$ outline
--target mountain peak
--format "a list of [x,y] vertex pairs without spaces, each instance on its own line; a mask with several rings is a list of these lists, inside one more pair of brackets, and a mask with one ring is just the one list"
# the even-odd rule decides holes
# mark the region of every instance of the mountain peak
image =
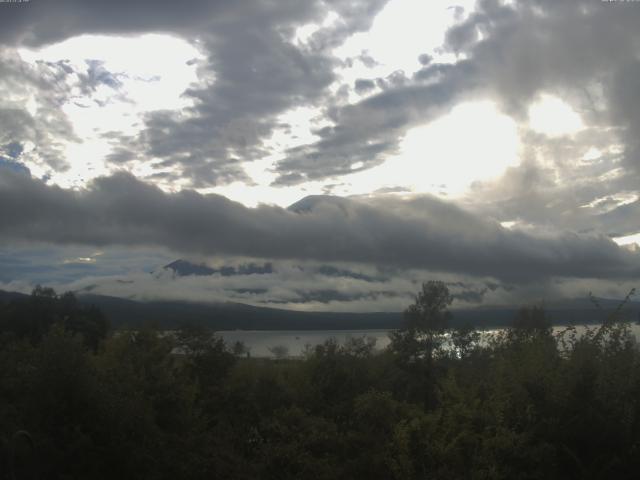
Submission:
[[224,277],[238,275],[265,274],[270,274],[275,271],[271,262],[266,262],[262,264],[250,263],[242,264],[234,266],[226,265],[219,268],[214,268],[202,263],[196,264],[183,259],[179,259],[161,268],[171,271],[178,276],[206,276],[218,274]]
[[211,275],[217,272],[215,269],[209,267],[203,263],[199,264],[195,264],[183,259],[179,259],[163,267],[164,270],[170,270],[179,276],[190,276],[188,275],[204,276]]
[[315,209],[320,204],[326,204],[339,206],[343,206],[349,201],[342,197],[331,195],[309,195],[290,205],[287,209],[292,212],[301,213],[309,212]]

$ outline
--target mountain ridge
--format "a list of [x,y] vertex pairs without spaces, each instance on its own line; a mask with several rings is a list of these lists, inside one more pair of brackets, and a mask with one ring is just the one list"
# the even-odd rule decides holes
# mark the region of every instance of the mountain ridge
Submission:
[[[314,312],[289,310],[231,302],[211,303],[161,300],[145,301],[85,293],[76,293],[80,302],[95,305],[101,309],[115,328],[134,328],[149,324],[165,329],[177,328],[184,324],[197,324],[219,330],[341,330],[393,329],[402,326],[403,312]],[[608,299],[597,299],[603,310],[598,309],[583,299],[575,299],[546,304],[545,312],[553,325],[579,325],[600,323],[621,301]],[[521,306],[483,306],[471,309],[452,309],[452,327],[468,324],[478,329],[508,327]],[[625,307],[629,320],[636,321],[640,318],[640,302],[629,302]],[[27,299],[28,295],[15,292],[0,291],[0,302]]]

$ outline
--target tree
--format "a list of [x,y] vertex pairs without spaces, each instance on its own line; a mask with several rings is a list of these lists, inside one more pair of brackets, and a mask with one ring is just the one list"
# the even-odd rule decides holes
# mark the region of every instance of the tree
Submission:
[[62,325],[65,331],[82,336],[85,345],[95,351],[100,343],[107,335],[109,328],[109,324],[106,318],[97,307],[79,302],[73,293],[69,292],[59,295],[51,288],[36,286],[31,295],[26,299],[15,299],[0,311],[0,331],[10,332],[20,338],[25,338],[35,345],[41,342],[43,337],[49,332],[52,326],[56,324]]
[[81,335],[85,345],[95,351],[98,347],[100,343],[107,335],[109,328],[109,322],[100,310],[95,305],[83,305],[78,302],[75,296],[72,292],[67,292],[58,297],[60,316],[64,325],[65,330],[72,333]]
[[210,389],[217,389],[223,382],[226,376],[236,362],[234,354],[228,350],[224,340],[209,328],[197,325],[183,325],[181,329],[176,332],[175,341],[184,355],[184,367],[191,377],[197,380],[203,390],[207,390],[207,394],[211,394]]
[[416,295],[416,299],[414,303],[406,309],[404,313],[406,322],[408,328],[427,333],[441,334],[448,328],[448,324],[451,316],[447,310],[448,306],[453,302],[453,297],[445,283],[441,281],[429,281],[422,284],[422,290]]
[[452,355],[457,358],[461,359],[469,356],[477,346],[481,336],[479,332],[470,324],[466,324],[451,330]]
[[548,333],[551,329],[551,324],[542,306],[532,305],[534,306],[526,306],[521,308],[516,315],[512,323],[512,328],[525,331],[538,331]]
[[277,345],[268,348],[269,352],[278,360],[286,358],[289,354],[289,348],[285,345]]
[[515,343],[522,342],[543,341],[549,344],[549,348],[555,349],[555,342],[552,338],[552,326],[543,307],[535,306],[527,306],[520,308],[512,322],[511,326],[507,331],[507,337],[510,341]]
[[391,334],[391,349],[409,362],[415,362],[421,359],[431,360],[435,351],[439,349],[444,340],[444,334],[448,326],[451,315],[447,308],[453,302],[453,297],[445,283],[441,281],[429,281],[422,284],[422,290],[416,295],[414,304],[410,305],[404,312],[404,324],[403,328]]
[[237,357],[240,357],[246,355],[248,358],[250,355],[250,348],[246,346],[246,345],[243,341],[237,340],[238,341],[234,342],[231,348],[232,353]]

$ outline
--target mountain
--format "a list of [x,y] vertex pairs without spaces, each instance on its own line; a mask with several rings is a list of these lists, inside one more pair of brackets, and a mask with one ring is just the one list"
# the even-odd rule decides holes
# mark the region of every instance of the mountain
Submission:
[[[596,299],[600,309],[588,298],[579,298],[575,299],[565,299],[543,302],[542,305],[547,317],[552,324],[557,326],[568,325],[593,325],[602,323],[621,304],[621,300],[611,299]],[[472,309],[452,310],[454,321],[466,322],[476,327],[485,324],[498,327],[508,326],[517,314],[520,306],[482,306]],[[621,311],[623,318],[633,322],[640,321],[640,302],[628,302]]]
[[197,303],[182,301],[159,301],[141,302],[114,297],[87,294],[77,297],[83,302],[95,305],[103,311],[114,327],[137,326],[148,323],[167,329],[174,328],[186,323],[199,324],[218,330],[329,330],[352,329],[384,329],[397,328],[401,321],[401,313],[352,313],[326,312],[302,312],[253,306],[235,303]]
[[[295,311],[235,303],[198,303],[183,301],[156,301],[144,302],[97,295],[79,295],[80,301],[97,305],[107,316],[115,327],[125,325],[132,326],[151,323],[163,328],[174,328],[184,323],[202,324],[217,330],[346,330],[369,329],[392,329],[401,327],[403,317],[402,312],[376,312],[372,313]],[[545,312],[553,325],[580,325],[601,323],[619,304],[619,300],[599,299],[600,311],[587,298],[552,302],[545,305]],[[520,306],[487,306],[471,309],[452,309],[452,327],[469,324],[481,330],[509,326],[519,310]],[[629,302],[623,310],[630,321],[640,320],[640,302]]]
[[287,210],[297,213],[304,213],[312,211],[320,204],[327,204],[337,206],[343,209],[350,203],[349,200],[341,197],[329,195],[309,195],[290,205]]
[[181,276],[190,276],[188,275],[204,276],[211,275],[217,272],[216,270],[209,267],[204,264],[195,264],[181,259],[179,259],[161,268],[165,270],[169,270],[173,271],[176,275]]
[[28,295],[16,292],[9,292],[0,290],[0,304],[5,303],[7,303],[14,300],[19,300],[28,298]]
[[[159,328],[172,329],[186,323],[203,325],[216,330],[366,330],[399,328],[402,323],[402,312],[356,313],[296,311],[253,306],[235,303],[196,303],[184,301],[152,301],[146,302],[77,292],[77,296],[81,302],[98,306],[107,317],[114,328],[129,327],[135,328],[148,323]],[[550,302],[544,306],[547,315],[553,325],[580,325],[601,323],[619,304],[619,300],[597,299],[603,310],[596,308],[587,298]],[[480,329],[498,328],[508,326],[516,315],[519,307],[513,306],[488,306],[471,309],[453,309],[452,327],[468,324]],[[627,318],[633,321],[640,320],[640,302],[629,302],[624,309]],[[0,303],[29,298],[24,294],[0,291]]]
[[223,266],[219,268],[212,268],[203,263],[197,264],[181,259],[179,259],[161,268],[165,270],[169,270],[178,276],[207,276],[217,274],[224,276],[244,275],[255,274],[268,274],[273,273],[273,265],[268,261],[263,264],[249,263],[236,266]]

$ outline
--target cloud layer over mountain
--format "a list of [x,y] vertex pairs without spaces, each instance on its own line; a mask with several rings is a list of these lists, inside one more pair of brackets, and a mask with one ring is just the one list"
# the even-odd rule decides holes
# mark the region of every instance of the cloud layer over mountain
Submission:
[[71,191],[49,186],[40,181],[19,173],[4,170],[0,182],[0,226],[4,237],[19,241],[42,241],[62,244],[107,245],[112,244],[162,246],[181,252],[239,255],[262,258],[311,259],[325,261],[347,261],[494,276],[498,278],[526,280],[550,276],[623,278],[636,277],[640,274],[640,255],[618,246],[607,237],[600,235],[579,235],[575,233],[509,230],[490,220],[485,220],[449,203],[427,196],[405,200],[389,197],[357,200],[340,198],[312,198],[306,209],[297,212],[271,206],[248,208],[218,195],[202,195],[187,189],[175,194],[165,193],[126,174],[96,179],[85,191]]

